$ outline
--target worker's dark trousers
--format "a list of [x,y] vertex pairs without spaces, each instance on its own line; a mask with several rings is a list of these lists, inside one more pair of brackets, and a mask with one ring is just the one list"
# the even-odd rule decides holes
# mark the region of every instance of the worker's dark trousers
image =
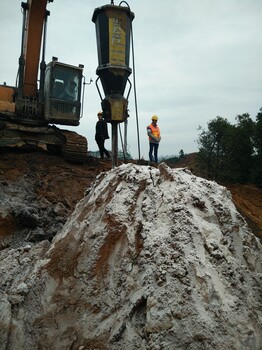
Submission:
[[96,141],[100,152],[100,157],[103,158],[104,158],[104,154],[108,157],[106,158],[110,158],[110,154],[109,153],[104,146],[105,140],[106,139],[100,138],[95,138]]
[[[158,162],[158,150],[159,144],[157,143],[149,142],[149,158],[151,162],[159,163]],[[154,154],[154,158],[153,156]]]

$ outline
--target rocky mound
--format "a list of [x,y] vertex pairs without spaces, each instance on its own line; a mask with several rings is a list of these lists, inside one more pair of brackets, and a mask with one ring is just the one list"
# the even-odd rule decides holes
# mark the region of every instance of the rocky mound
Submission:
[[223,187],[195,176],[185,169],[170,169],[164,163],[157,168],[127,164],[99,175],[66,223],[50,244],[48,240],[15,248],[7,247],[0,252],[1,265],[0,336],[2,349],[77,349],[148,350],[239,349],[259,350],[262,346],[262,322],[261,275],[262,247],[232,203],[231,194]]

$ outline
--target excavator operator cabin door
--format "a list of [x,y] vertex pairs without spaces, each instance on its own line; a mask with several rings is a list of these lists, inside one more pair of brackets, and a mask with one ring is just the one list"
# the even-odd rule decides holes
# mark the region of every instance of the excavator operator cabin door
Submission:
[[56,124],[69,125],[77,126],[79,123],[81,108],[81,96],[82,76],[83,70],[82,66],[77,67],[64,64],[55,60],[47,65],[45,81],[45,118],[48,122]]

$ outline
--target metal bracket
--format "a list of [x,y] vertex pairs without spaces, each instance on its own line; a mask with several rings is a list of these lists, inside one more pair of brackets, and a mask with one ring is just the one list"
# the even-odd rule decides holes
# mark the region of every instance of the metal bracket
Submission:
[[101,102],[103,100],[102,96],[97,83],[100,78],[99,76],[96,80],[96,85],[99,95],[101,99]]

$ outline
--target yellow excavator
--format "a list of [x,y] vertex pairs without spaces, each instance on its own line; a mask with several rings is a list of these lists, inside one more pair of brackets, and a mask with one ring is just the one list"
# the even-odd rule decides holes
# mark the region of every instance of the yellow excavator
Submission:
[[46,8],[48,2],[52,2],[54,0],[30,0],[21,3],[23,15],[23,24],[21,50],[16,86],[0,85],[0,148],[15,147],[39,147],[60,155],[69,161],[80,162],[87,161],[87,139],[73,131],[62,130],[55,126],[56,124],[74,126],[79,125],[81,114],[81,93],[83,81],[83,65],[75,66],[61,63],[55,56],[49,64],[45,64],[46,24],[50,13]]

